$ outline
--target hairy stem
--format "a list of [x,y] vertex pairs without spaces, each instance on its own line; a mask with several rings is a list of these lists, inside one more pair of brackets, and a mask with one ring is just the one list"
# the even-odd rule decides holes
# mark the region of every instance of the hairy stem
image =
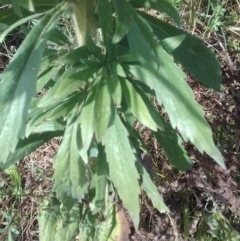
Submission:
[[78,46],[82,46],[86,44],[86,32],[88,31],[92,36],[95,35],[96,30],[95,29],[94,19],[93,19],[92,15],[94,12],[95,4],[95,0],[76,0],[73,4],[73,17],[75,28],[75,30],[77,41]]

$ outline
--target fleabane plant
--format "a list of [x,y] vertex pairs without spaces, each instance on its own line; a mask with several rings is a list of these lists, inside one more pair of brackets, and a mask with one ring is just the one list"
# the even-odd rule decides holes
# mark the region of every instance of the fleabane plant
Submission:
[[[220,90],[221,73],[219,65],[213,53],[197,38],[179,28],[180,21],[177,10],[166,0],[69,0],[65,1],[53,0],[0,0],[1,4],[10,6],[0,11],[1,42],[16,26],[26,30],[25,22],[35,23],[33,27],[28,29],[26,37],[0,78],[0,168],[5,169],[54,137],[62,137],[61,144],[53,162],[54,168],[54,190],[57,197],[44,202],[39,216],[40,240],[70,240],[77,235],[82,240],[127,240],[126,220],[122,206],[127,210],[136,229],[139,224],[139,197],[141,190],[145,191],[151,200],[154,207],[160,212],[168,212],[167,207],[139,158],[140,151],[149,154],[146,146],[134,126],[135,120],[150,129],[174,167],[184,171],[193,165],[180,143],[190,141],[201,152],[207,154],[221,166],[225,167],[221,154],[214,144],[210,127],[205,119],[203,110],[195,100],[194,95],[186,81],[186,72],[211,89]],[[73,43],[59,28],[59,18],[71,13],[72,25],[76,39]],[[150,8],[165,14],[172,22],[172,25],[146,13],[143,8]],[[149,96],[154,97],[169,117],[169,123],[158,113],[150,101]],[[36,96],[42,89],[44,94]]]

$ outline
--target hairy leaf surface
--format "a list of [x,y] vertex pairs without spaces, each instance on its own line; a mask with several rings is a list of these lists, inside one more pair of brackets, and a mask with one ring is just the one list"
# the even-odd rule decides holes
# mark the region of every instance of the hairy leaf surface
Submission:
[[159,193],[159,191],[152,181],[149,175],[145,169],[139,161],[138,162],[137,160],[136,165],[140,174],[142,178],[142,182],[141,184],[144,190],[152,202],[154,207],[160,212],[169,212],[169,210],[167,206],[165,204],[163,200],[163,199]]
[[131,145],[128,138],[128,133],[120,119],[118,115],[115,110],[115,115],[113,124],[107,129],[102,141],[105,147],[105,151],[107,156],[107,161],[109,164],[109,176],[111,180],[116,188],[122,200],[125,207],[129,212],[135,226],[138,227],[139,221],[139,213],[140,209],[138,200],[140,191],[139,192],[138,180],[139,176],[135,166],[135,157],[133,154]]
[[5,169],[16,162],[20,160],[24,157],[32,152],[45,143],[51,139],[55,137],[61,136],[63,135],[63,131],[49,131],[51,132],[47,132],[31,134],[28,138],[22,139],[20,139],[18,143],[15,151],[11,154],[9,156],[7,160],[6,164],[2,164],[0,165],[0,169]]
[[81,70],[80,70],[73,68],[74,69],[67,70],[60,78],[55,84],[39,102],[38,107],[42,108],[50,106],[58,103],[61,102],[73,92],[79,90],[80,90],[81,87],[85,85],[87,81],[98,69],[96,68],[85,68]]
[[19,138],[24,136],[25,132],[25,124],[27,120],[27,114],[32,97],[36,94],[36,80],[41,58],[45,48],[46,38],[47,32],[53,27],[53,23],[58,17],[64,8],[68,5],[64,4],[60,7],[54,9],[44,16],[28,35],[22,45],[21,45],[13,59],[3,74],[0,84],[0,117],[1,115],[0,124],[1,127],[0,132],[0,151],[1,155],[0,159],[0,163],[5,164],[8,156],[15,148]]
[[121,85],[120,80],[115,71],[111,71],[111,72],[107,77],[107,83],[109,91],[109,92],[112,96],[113,100],[115,101],[118,106],[120,106],[122,98],[122,89]]
[[70,212],[66,211],[65,210],[62,214],[63,217],[60,219],[59,220],[56,231],[55,236],[55,241],[62,240],[69,241],[73,240],[76,235],[78,228],[79,224],[80,214],[78,205],[75,205],[71,210]]
[[[60,213],[52,207],[52,204],[48,202],[50,201],[45,201],[43,206],[42,206],[38,216],[39,228],[39,240],[44,241],[53,241],[55,236],[57,223],[60,217]],[[58,206],[57,210],[59,208]]]
[[[80,116],[81,135],[82,145],[80,152],[83,151],[83,154],[82,159],[85,156],[84,153],[87,153],[88,150],[92,141],[93,136],[94,132],[94,120],[95,122],[94,113],[94,108],[95,102],[94,98],[94,94],[93,92],[88,95],[88,96],[82,109]],[[85,157],[84,161],[86,162],[84,163],[88,163],[88,161],[86,157]]]
[[107,51],[107,53],[108,55],[111,51],[111,45],[113,34],[113,30],[112,15],[112,11],[111,6],[108,0],[100,0],[102,1],[98,1],[98,9],[99,19],[99,23],[101,27],[103,36]]
[[164,13],[174,20],[174,22],[178,25],[180,25],[180,18],[178,12],[173,6],[172,4],[165,0],[133,0],[138,4],[140,4],[145,7],[150,9],[154,9],[160,12]]
[[116,27],[115,33],[112,42],[114,43],[118,43],[127,33],[129,29],[130,18],[130,14],[127,11],[126,1],[124,0],[114,0],[115,4],[116,12],[117,16]]
[[171,126],[170,124],[165,124],[165,128],[164,131],[159,131],[155,133],[154,134],[158,142],[163,149],[167,155],[172,165],[176,168],[182,171],[184,171],[192,167],[192,163],[191,159],[187,156],[185,149],[181,146],[182,140],[178,134],[176,132]]
[[[150,23],[153,28],[154,32],[159,39],[161,44],[167,52],[173,55],[175,61],[180,63],[188,73],[192,74],[196,79],[204,84],[204,85],[217,91],[220,91],[220,83],[222,78],[220,66],[213,52],[204,45],[203,41],[196,37],[188,33],[183,30],[169,24],[159,19],[153,17],[143,12],[138,12]],[[174,43],[180,36],[184,36],[184,39],[181,44],[177,47]]]
[[65,131],[64,135],[63,140],[57,153],[54,159],[54,165],[55,171],[54,175],[55,183],[55,188],[57,196],[62,202],[65,207],[70,210],[78,200],[81,200],[84,196],[87,190],[87,180],[85,170],[84,162],[80,157],[78,152],[77,141],[78,125],[76,122],[70,123],[73,121],[69,118]]
[[139,88],[128,81],[124,80],[122,80],[123,93],[126,101],[130,109],[133,114],[141,123],[149,128],[154,131],[158,130],[156,129],[158,128],[162,130],[164,129],[162,121],[159,115],[154,108],[149,100],[145,95]]
[[135,16],[128,35],[130,47],[139,54],[139,59],[143,67],[134,66],[132,69],[132,74],[138,79],[147,84],[151,88],[155,90],[156,96],[159,104],[164,106],[169,116],[172,127],[178,129],[185,141],[190,141],[202,152],[206,152],[211,157],[220,165],[225,168],[222,156],[220,152],[216,147],[213,141],[211,129],[204,117],[204,112],[194,99],[194,95],[191,89],[185,81],[186,76],[181,70],[173,61],[173,60],[155,40],[153,35],[142,20]]
[[107,83],[103,80],[101,80],[98,85],[97,87],[95,99],[94,112],[94,119],[95,133],[97,141],[100,141],[105,132],[107,127],[108,127],[110,121],[112,121],[112,102],[110,92],[109,94]]

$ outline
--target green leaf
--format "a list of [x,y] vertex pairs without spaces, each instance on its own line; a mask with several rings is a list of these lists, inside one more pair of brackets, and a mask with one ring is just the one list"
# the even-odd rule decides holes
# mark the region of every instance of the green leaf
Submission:
[[95,95],[94,115],[94,128],[97,141],[100,142],[102,137],[104,134],[109,124],[111,123],[112,119],[112,105],[113,105],[106,81],[102,79],[96,87],[97,87],[97,89]]
[[159,115],[154,108],[146,95],[136,86],[128,81],[127,81],[123,79],[121,82],[123,90],[123,92],[126,102],[134,116],[138,119],[138,121],[149,128],[155,132],[158,128],[162,130],[164,129],[162,120],[161,119]]
[[[80,116],[81,135],[82,143],[82,149],[80,150],[80,154],[82,151],[84,156],[81,155],[83,159],[89,148],[92,141],[93,136],[94,132],[94,124],[95,120],[94,115],[94,107],[95,103],[94,96],[94,92],[91,92],[88,96],[82,109]],[[88,160],[86,156],[84,160],[86,164],[87,162],[88,164]]]
[[115,44],[121,41],[122,39],[127,33],[129,29],[130,17],[132,16],[127,12],[126,1],[124,0],[114,0],[115,4],[116,11],[117,17],[116,28],[114,36],[112,42],[113,43]]
[[62,202],[65,207],[69,210],[73,207],[75,203],[82,199],[87,191],[88,180],[85,174],[86,171],[83,160],[79,156],[77,144],[78,125],[76,122],[72,123],[71,117],[68,121],[65,131],[63,139],[57,154],[56,155],[53,163],[55,170],[54,176],[55,184],[55,188],[57,196]]
[[96,214],[101,211],[104,207],[104,201],[106,189],[107,182],[107,178],[104,176],[98,176],[96,175],[93,179],[92,181],[94,182],[96,186],[95,187],[95,196],[91,203],[89,205],[91,210],[93,214]]
[[157,188],[152,181],[147,172],[140,162],[141,161],[137,161],[136,164],[138,170],[142,177],[142,184],[141,184],[144,190],[148,196],[151,200],[153,205],[158,211],[162,213],[165,212],[169,212],[169,210],[167,206],[165,204]]
[[10,166],[6,169],[5,168],[5,172],[10,178],[13,183],[14,191],[13,195],[15,194],[19,195],[20,194],[21,196],[22,191],[21,182],[22,184],[21,180],[21,176],[19,170],[19,168],[15,165],[14,164]]
[[21,6],[22,6],[26,9],[31,12],[34,12],[35,10],[34,4],[33,0],[21,0],[20,2]]
[[80,61],[80,59],[87,59],[90,55],[90,53],[86,45],[79,47],[71,51],[65,55],[56,62],[56,64],[72,64]]
[[[51,68],[56,65],[57,65],[58,60],[61,59],[62,56],[67,53],[67,50],[62,48],[63,49],[58,50],[54,49],[45,49],[43,56],[41,60],[41,62],[39,72],[39,76],[41,75],[50,68]],[[61,69],[60,67],[59,72],[61,72],[62,68]]]
[[[8,27],[18,21],[21,17],[18,16],[12,8],[8,9],[1,9],[0,20],[0,30],[1,32],[5,31]],[[23,14],[24,17],[28,15]]]
[[45,49],[46,35],[49,30],[60,14],[67,5],[68,4],[63,4],[45,15],[33,29],[22,44],[11,62],[3,74],[0,84],[0,116],[1,114],[0,124],[1,128],[0,133],[0,151],[1,155],[0,160],[0,164],[6,164],[7,157],[15,148],[19,138],[24,136],[25,129],[25,125],[27,118],[27,114],[30,104],[30,102],[36,91],[36,80],[41,58]]
[[111,52],[111,45],[113,34],[113,29],[112,16],[112,12],[109,0],[102,0],[97,2],[98,4],[99,23],[102,30],[102,32],[104,40],[107,50],[107,55],[109,51],[110,54]]
[[108,196],[109,194],[109,190],[107,189],[107,185],[109,185],[107,180],[108,170],[108,165],[106,159],[106,155],[103,147],[99,145],[98,150],[98,157],[96,162],[97,166],[97,168],[96,173],[94,177],[93,182],[95,185],[95,196],[91,203],[90,202],[90,207],[93,214],[95,214],[98,212],[102,212],[105,206],[104,202],[106,195],[106,191]]
[[[169,24],[151,16],[145,13],[139,12],[145,19],[149,21],[154,30],[154,32],[161,42],[160,42],[166,51],[173,55],[175,61],[180,63],[188,73],[192,74],[196,79],[204,84],[204,85],[217,91],[220,91],[221,73],[220,65],[219,64],[214,53],[208,48],[204,44],[202,40],[188,33],[181,29],[175,27]],[[178,47],[174,44],[180,36],[184,36],[184,40],[182,42]]]
[[166,123],[164,131],[159,131],[155,133],[154,134],[157,140],[161,147],[167,155],[172,165],[176,168],[182,171],[184,171],[191,168],[192,166],[192,162],[188,156],[184,148],[181,146],[182,140],[176,132],[170,125]]
[[56,208],[56,209],[52,207],[52,205],[49,201],[45,201],[40,211],[38,216],[39,230],[39,240],[42,241],[53,241],[55,236],[57,223],[60,217],[60,214],[57,209],[61,207]]
[[138,4],[140,4],[146,7],[147,8],[154,9],[162,13],[164,13],[174,20],[174,22],[178,25],[180,25],[180,18],[178,12],[172,5],[172,4],[165,0],[133,0]]
[[37,91],[36,91],[37,93],[42,90],[43,86],[44,88],[45,86],[50,80],[54,74],[54,72],[55,74],[57,70],[54,68],[49,68],[46,72],[41,75],[41,76],[37,81]]
[[96,45],[92,38],[92,37],[88,31],[87,30],[86,37],[86,43],[88,51],[99,60],[101,60],[99,61],[103,60],[104,56],[102,53],[101,47],[100,49],[97,45],[96,47]]
[[76,105],[76,101],[74,98],[74,106],[70,98],[70,100],[67,101],[55,106],[48,106],[50,107],[46,109],[40,108],[36,108],[30,109],[30,112],[29,117],[31,118],[27,125],[26,132],[26,136],[27,136],[31,133],[36,131],[37,126],[42,125],[40,124],[45,122],[44,121],[57,119],[57,118],[61,117],[65,117],[65,113],[69,108],[71,112],[72,108]]
[[118,64],[113,64],[113,66],[112,66],[118,76],[125,78],[127,77],[125,71],[122,66],[121,64],[117,63]]
[[85,85],[88,80],[98,69],[99,68],[86,68],[79,70],[79,68],[75,68],[65,71],[65,72],[55,84],[39,102],[38,107],[42,108],[50,106],[48,105],[53,105],[58,103],[62,101],[71,94],[75,91],[80,90],[81,87]]
[[34,14],[20,19],[20,20],[17,21],[5,30],[0,36],[0,43],[2,43],[7,35],[14,29],[23,24],[34,18],[37,18],[41,16],[42,15],[44,14],[42,13],[37,13],[39,14]]
[[89,209],[86,209],[82,219],[79,226],[79,237],[81,237],[81,241],[94,241],[96,240],[94,236],[95,236],[95,232],[97,225],[97,218],[94,214],[93,216],[91,212]]
[[99,224],[96,229],[95,235],[95,239],[101,241],[108,241],[109,239],[110,234],[113,228],[114,214],[114,208],[112,200],[110,200],[109,191],[109,185],[106,185],[105,191],[104,204],[103,216],[104,220],[101,222]]
[[52,28],[52,32],[51,30],[49,34],[48,41],[52,42],[49,44],[54,43],[60,46],[69,45],[71,45],[71,43],[69,39],[64,33],[64,32],[58,29],[59,28],[54,28],[53,30]]
[[22,17],[22,14],[20,5],[20,1],[18,0],[11,0],[12,6],[14,10],[18,15]]
[[44,7],[55,7],[59,4],[59,0],[32,0],[34,4],[35,7],[38,7],[36,6],[41,7],[39,6]]
[[155,90],[156,95],[159,105],[163,105],[169,116],[170,121],[173,128],[177,128],[185,141],[190,141],[197,147],[200,152],[205,152],[217,162],[221,166],[225,168],[224,162],[221,153],[216,147],[213,141],[211,129],[204,117],[204,112],[195,100],[194,95],[191,89],[185,81],[186,76],[178,66],[174,63],[172,59],[155,40],[154,37],[149,30],[141,20],[135,17],[134,22],[131,26],[128,36],[130,47],[138,54],[142,67],[136,66],[132,69],[132,74],[151,88]]
[[65,127],[65,123],[61,123],[57,121],[48,121],[44,122],[37,126],[38,127],[33,128],[33,132],[35,133],[50,132],[57,131],[61,131],[61,130],[63,131]]
[[106,157],[107,155],[107,161],[109,164],[109,178],[113,183],[119,195],[122,200],[125,207],[128,211],[133,221],[135,227],[137,228],[139,223],[139,215],[140,209],[138,200],[140,192],[138,184],[138,180],[139,176],[135,166],[135,157],[133,154],[132,148],[128,138],[128,133],[115,110],[114,123],[107,129],[103,138],[102,142],[105,147]]
[[121,105],[122,97],[122,89],[121,84],[119,78],[115,72],[113,71],[111,71],[107,78],[107,83],[109,91],[109,92],[112,96],[113,99],[119,107]]
[[93,75],[93,74],[97,72],[99,68],[93,67],[88,67],[83,69],[72,74],[72,72],[71,70],[70,72],[71,74],[67,74],[67,76],[62,78],[57,82],[57,88],[54,94],[54,97],[59,98],[57,97],[65,96],[69,93],[74,92],[72,91],[76,90],[86,83]]
[[6,163],[0,165],[0,169],[5,169],[11,165],[25,157],[25,156],[29,154],[45,143],[51,139],[55,137],[61,136],[63,135],[63,131],[50,131],[52,132],[47,132],[31,134],[28,138],[22,139],[20,139],[18,143],[15,151],[11,154],[9,156]]
[[59,220],[57,227],[55,236],[54,237],[56,241],[61,240],[68,241],[72,241],[75,237],[77,233],[78,228],[80,219],[79,209],[78,205],[75,205],[71,210],[70,212],[66,211],[65,210],[62,214],[63,218]]

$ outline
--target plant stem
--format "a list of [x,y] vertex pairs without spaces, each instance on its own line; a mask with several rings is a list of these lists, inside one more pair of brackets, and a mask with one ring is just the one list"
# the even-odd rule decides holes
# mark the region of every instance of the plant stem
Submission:
[[92,36],[96,33],[94,26],[95,25],[93,21],[92,13],[94,12],[95,4],[95,0],[76,0],[73,4],[73,18],[75,27],[75,31],[77,40],[77,44],[78,46],[82,46],[86,44],[86,36],[87,30]]

